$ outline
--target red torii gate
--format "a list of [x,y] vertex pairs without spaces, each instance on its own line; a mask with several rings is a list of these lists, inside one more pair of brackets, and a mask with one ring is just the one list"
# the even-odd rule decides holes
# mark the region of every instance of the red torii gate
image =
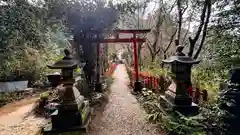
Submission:
[[[138,38],[137,39],[136,34],[145,34],[151,31],[150,29],[144,29],[138,30],[132,29],[126,30],[120,29],[116,29],[118,30],[114,30],[114,33],[118,34],[116,35],[118,36],[114,39],[104,39],[101,43],[127,43],[132,42],[133,44],[134,61],[135,77],[136,81],[134,85],[134,91],[140,91],[141,89],[141,82],[139,82],[139,65],[138,58],[137,43],[142,43],[146,41],[146,39],[144,38]],[[98,89],[101,89],[100,76],[100,67],[99,63],[100,51],[100,44],[97,47],[97,53],[98,51],[97,58],[97,85],[99,85],[95,87]],[[131,38],[119,38],[119,34],[122,33],[129,34],[133,34],[133,37]]]

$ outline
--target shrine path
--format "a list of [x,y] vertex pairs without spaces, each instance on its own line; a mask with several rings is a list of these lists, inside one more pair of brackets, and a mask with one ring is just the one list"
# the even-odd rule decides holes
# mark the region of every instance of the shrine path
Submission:
[[118,65],[113,75],[114,81],[110,88],[111,92],[109,96],[109,101],[104,110],[104,111],[101,116],[94,118],[90,125],[90,128],[88,134],[91,135],[161,135],[160,131],[156,130],[158,129],[154,127],[154,125],[147,123],[147,122],[144,117],[144,112],[140,107],[135,97],[130,93],[132,91],[128,88],[129,80],[124,64],[120,64],[122,65]]

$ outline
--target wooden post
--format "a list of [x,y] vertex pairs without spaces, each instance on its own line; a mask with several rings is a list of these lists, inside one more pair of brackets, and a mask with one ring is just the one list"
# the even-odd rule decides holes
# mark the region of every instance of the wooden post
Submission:
[[199,104],[200,96],[201,92],[200,94],[200,89],[198,88],[196,88],[195,93],[193,98],[193,102],[196,102],[194,103]]
[[150,80],[149,76],[145,77],[147,78],[147,84],[146,88],[148,88],[149,90],[150,86],[149,83],[150,85]]
[[152,89],[152,78],[153,77],[149,76],[149,89]]
[[203,94],[202,95],[203,101],[207,101],[208,97],[207,89],[206,91],[205,89],[203,90],[202,91]]
[[139,67],[138,62],[139,64],[138,60],[138,56],[137,45],[136,39],[136,35],[134,32],[133,37],[133,43],[134,57],[134,63],[135,77],[134,91],[137,92],[135,91],[140,91],[142,86],[141,87],[141,82],[139,82],[139,69],[138,65]]
[[97,55],[96,70],[96,82],[95,91],[101,92],[101,87],[102,85],[100,81],[100,43],[98,43],[97,46]]

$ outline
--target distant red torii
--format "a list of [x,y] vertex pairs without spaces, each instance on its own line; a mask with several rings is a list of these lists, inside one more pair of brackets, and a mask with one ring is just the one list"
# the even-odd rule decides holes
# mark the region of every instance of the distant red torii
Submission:
[[[138,91],[141,90],[141,83],[139,81],[139,75],[138,58],[137,43],[142,43],[146,41],[146,39],[144,38],[136,38],[136,34],[145,34],[151,31],[150,29],[143,29],[139,30],[133,29],[125,29],[127,30],[121,29],[117,29],[112,31],[117,35],[115,39],[105,39],[100,43],[124,43],[131,42],[133,43],[134,57],[134,63],[135,75],[136,81],[134,85],[134,91]],[[129,38],[119,38],[119,34],[122,33],[134,34],[133,35],[133,37]],[[100,48],[99,44],[97,48],[98,52],[98,58],[100,55]]]

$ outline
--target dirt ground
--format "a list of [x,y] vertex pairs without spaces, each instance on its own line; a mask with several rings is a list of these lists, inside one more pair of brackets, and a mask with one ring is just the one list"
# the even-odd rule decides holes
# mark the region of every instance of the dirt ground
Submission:
[[34,135],[38,132],[40,128],[45,122],[46,121],[42,118],[38,118],[32,115],[31,112],[38,98],[36,97],[30,97],[32,98],[27,98],[22,100],[11,103],[1,108],[0,109],[0,135]]

